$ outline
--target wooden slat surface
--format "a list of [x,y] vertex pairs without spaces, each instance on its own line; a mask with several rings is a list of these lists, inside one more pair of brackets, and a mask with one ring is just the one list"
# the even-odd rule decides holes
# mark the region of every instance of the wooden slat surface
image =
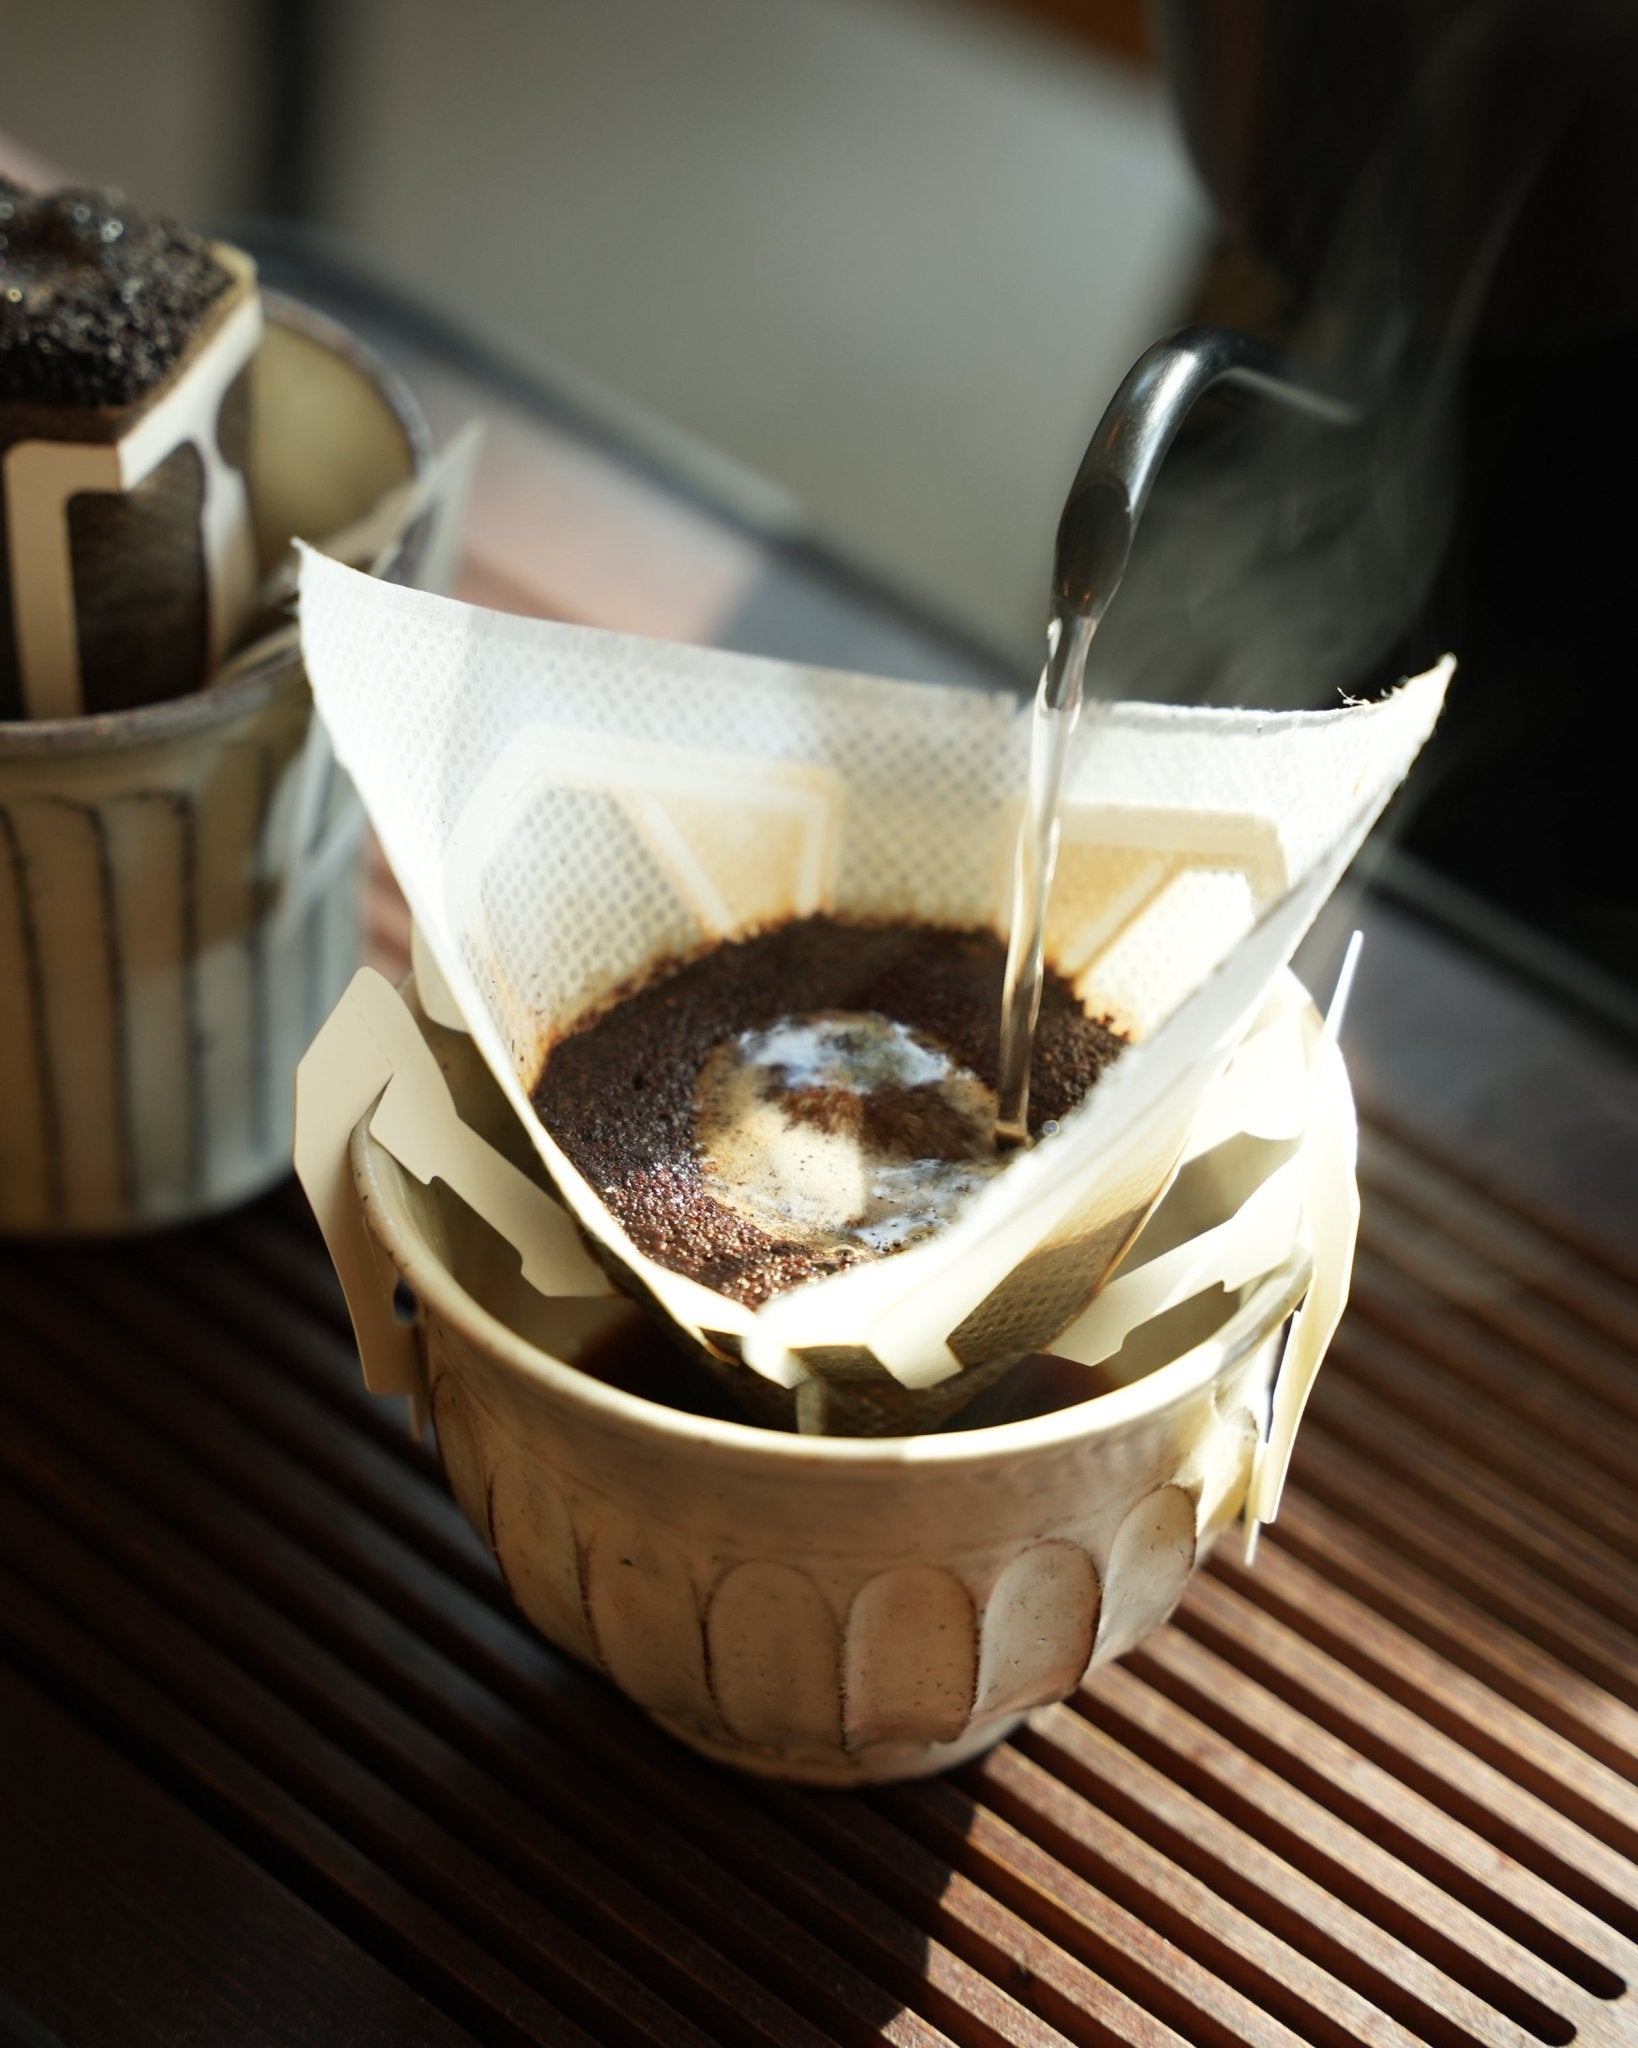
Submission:
[[[323,1918],[28,1683],[0,1671],[0,1717],[9,1738],[0,1783],[0,1831],[10,1872],[28,1877],[8,1887],[7,1911],[0,1919],[0,2037],[13,2042],[56,2038],[123,2048],[231,2041],[252,2048],[322,2048],[334,2041],[338,1999],[356,2048],[446,2048],[466,2037],[406,1983],[365,1956]],[[62,1967],[65,1941],[77,1936],[73,1968]],[[290,1957],[307,1958],[318,1967],[293,1975]]]
[[[1306,1424],[1288,1507],[1249,1571],[1226,1544],[1165,1631],[988,1757],[945,1780],[848,1797],[760,1785],[697,1761],[527,1630],[443,1485],[434,1456],[361,1389],[339,1291],[293,1187],[215,1225],[138,1245],[0,1251],[7,1325],[0,1463],[0,1707],[8,1742],[0,1811],[25,1850],[0,1867],[0,2017],[49,2039],[291,2039],[657,2043],[1257,2044],[1638,2042],[1638,1380],[1638,1276],[1493,1195],[1378,1118],[1363,1145],[1366,1217],[1357,1297]],[[187,2025],[122,2033],[114,1994],[180,1956]],[[376,944],[390,964],[403,947],[402,916],[378,887]],[[71,1974],[89,1920],[108,1930],[104,1973]],[[327,1996],[349,2031],[302,2033]]]

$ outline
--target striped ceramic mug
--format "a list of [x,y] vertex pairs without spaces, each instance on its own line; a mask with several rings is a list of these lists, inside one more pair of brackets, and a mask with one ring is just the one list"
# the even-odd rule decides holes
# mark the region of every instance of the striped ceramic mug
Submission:
[[[179,1221],[242,1201],[289,1169],[295,1062],[359,962],[361,807],[332,759],[294,648],[273,642],[269,656],[209,688],[114,715],[0,724],[0,1231],[43,1233],[109,1232]],[[340,327],[270,294],[266,334],[252,370],[258,400],[248,479],[266,564],[276,560],[291,532],[334,533],[426,468],[427,426],[405,388]]]

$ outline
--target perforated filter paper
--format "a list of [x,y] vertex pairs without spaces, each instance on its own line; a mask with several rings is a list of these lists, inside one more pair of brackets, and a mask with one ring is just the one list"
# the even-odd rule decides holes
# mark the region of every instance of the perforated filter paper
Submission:
[[819,911],[1004,928],[1007,878],[1026,774],[1028,711],[1013,695],[856,676],[504,615],[380,583],[305,550],[301,570],[302,647],[318,705],[415,916],[420,948],[529,1132],[561,1198],[606,1263],[726,1369],[789,1389],[817,1382],[856,1405],[855,1427],[930,1426],[1082,1313],[1170,1181],[1200,1103],[1436,720],[1452,666],[1448,661],[1375,704],[1288,715],[1124,704],[1088,706],[1073,745],[1046,950],[1091,1013],[1112,1018],[1133,1044],[1054,1134],[1019,1156],[938,1235],[884,1259],[791,1290],[754,1311],[654,1263],[636,1248],[536,1118],[528,1099],[550,1047],[613,990],[657,962],[782,919]]

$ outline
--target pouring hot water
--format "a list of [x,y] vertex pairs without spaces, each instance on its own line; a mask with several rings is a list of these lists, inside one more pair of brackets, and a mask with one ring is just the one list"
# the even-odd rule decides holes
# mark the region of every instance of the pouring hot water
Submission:
[[[1448,660],[1378,701],[1312,714],[1102,703],[1061,779],[1075,856],[1059,863],[1020,1120],[1044,1145],[998,1146],[999,1018],[1007,955],[995,887],[1014,855],[1025,712],[1008,693],[844,674],[534,621],[396,592],[307,553],[301,579],[303,647],[318,702],[412,908],[439,1024],[463,1022],[568,1215],[550,1223],[590,1246],[607,1282],[659,1310],[681,1343],[770,1426],[901,1435],[940,1426],[1083,1312],[1162,1196],[1230,1052],[1274,1000],[1287,959],[1430,732],[1444,699]],[[1031,887],[1046,889],[1061,751],[1095,621],[1116,581],[1165,423],[1223,354],[1193,347],[1175,377],[1176,344],[1148,382],[1150,432],[1111,422],[1067,510],[1044,713],[1050,772],[1037,775]],[[371,1125],[407,1144],[415,1170],[451,1175],[539,1271],[540,1204],[515,1214],[519,1172],[494,1175],[424,1072],[404,1074]],[[353,1120],[381,1095],[381,1022],[362,995],[337,1023]]]
[[1058,850],[1062,782],[1070,743],[1082,705],[1087,662],[1096,629],[1121,581],[1137,526],[1160,464],[1192,406],[1214,383],[1231,380],[1342,425],[1357,418],[1357,408],[1320,389],[1291,359],[1248,337],[1220,329],[1190,328],[1155,344],[1139,359],[1110,402],[1083,458],[1065,504],[1057,535],[1046,658],[1033,703],[1026,800],[1014,852],[1007,961],[1003,986],[996,1141],[1003,1148],[1027,1143],[1032,1055],[1043,987],[1045,926]]
[[[1121,580],[1137,525],[1159,466],[1189,409],[1209,387],[1227,378],[1337,422],[1351,420],[1355,410],[1316,387],[1301,369],[1265,345],[1223,330],[1189,329],[1154,345],[1135,365],[1106,410],[1071,487],[1058,528],[1045,661],[1033,703],[1025,800],[1014,847],[1008,933],[1001,987],[996,1087],[990,1089],[952,1047],[949,1030],[929,1035],[882,1005],[791,1012],[721,1043],[703,1069],[694,1123],[713,1201],[781,1239],[796,1238],[827,1253],[812,1273],[902,1248],[939,1229],[960,1204],[1074,1101],[1057,1090],[1030,1115],[1047,969],[1044,934],[1058,851],[1062,786],[1096,629]],[[763,1295],[762,1278],[750,1277],[748,1299]]]

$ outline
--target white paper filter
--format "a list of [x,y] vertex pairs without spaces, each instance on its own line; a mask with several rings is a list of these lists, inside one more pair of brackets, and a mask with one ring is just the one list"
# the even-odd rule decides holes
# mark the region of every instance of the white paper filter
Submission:
[[861,1404],[851,1427],[931,1426],[1025,1352],[1043,1347],[1083,1309],[1169,1182],[1199,1103],[1436,720],[1451,667],[1448,661],[1376,705],[1288,714],[1095,704],[1084,715],[1066,775],[1062,849],[1047,950],[1092,1015],[1108,1015],[1135,1043],[1053,1136],[1018,1157],[939,1235],[893,1256],[790,1291],[753,1311],[658,1265],[637,1250],[535,1117],[528,1099],[548,1049],[601,998],[651,965],[713,939],[817,911],[1001,927],[1028,747],[1028,713],[1012,695],[855,676],[504,615],[383,584],[306,551],[300,579],[304,658],[339,757],[353,776],[449,996],[529,1131],[565,1203],[599,1249],[706,1351],[789,1389],[819,1377]]

